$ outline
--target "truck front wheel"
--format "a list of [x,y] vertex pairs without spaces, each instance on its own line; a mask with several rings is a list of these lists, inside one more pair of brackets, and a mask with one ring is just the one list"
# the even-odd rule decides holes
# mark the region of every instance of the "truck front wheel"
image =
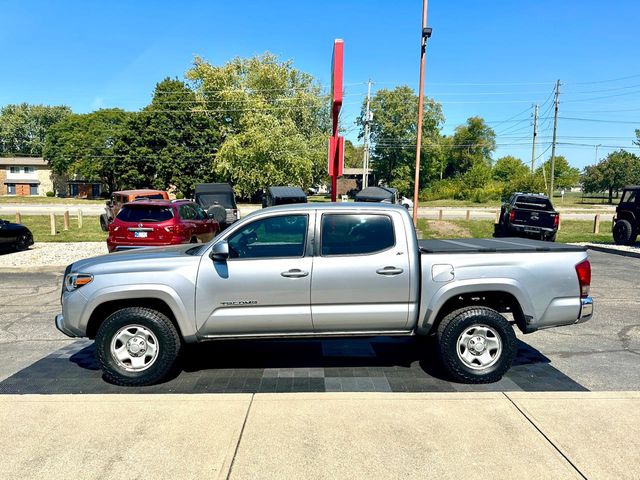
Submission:
[[465,383],[490,383],[500,380],[511,366],[517,352],[516,337],[512,327],[506,319],[496,311],[487,307],[473,306],[459,309],[447,315],[441,322],[437,330],[438,348],[440,358],[446,370],[455,380]]
[[139,386],[155,384],[166,378],[174,369],[181,345],[181,339],[170,319],[162,313],[152,309],[139,307],[131,307],[119,310],[110,315],[100,326],[95,337],[96,357],[102,370],[104,379],[114,384],[126,386]]

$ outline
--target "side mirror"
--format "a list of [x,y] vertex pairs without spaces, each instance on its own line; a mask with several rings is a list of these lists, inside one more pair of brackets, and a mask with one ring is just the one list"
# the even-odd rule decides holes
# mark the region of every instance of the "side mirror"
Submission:
[[211,259],[215,262],[224,262],[228,259],[229,255],[229,246],[226,241],[222,241],[217,243],[213,246],[211,251],[209,255]]

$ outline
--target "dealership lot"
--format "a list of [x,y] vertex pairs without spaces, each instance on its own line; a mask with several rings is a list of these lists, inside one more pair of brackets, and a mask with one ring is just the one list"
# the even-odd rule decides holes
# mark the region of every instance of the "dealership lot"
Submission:
[[356,391],[407,392],[432,391],[529,391],[640,390],[637,368],[640,352],[640,302],[634,294],[635,280],[640,260],[590,251],[593,268],[592,293],[597,306],[593,319],[585,324],[539,332],[526,336],[520,335],[519,350],[515,365],[502,381],[489,385],[469,386],[449,382],[440,371],[429,343],[423,344],[410,339],[386,338],[349,340],[265,341],[213,343],[189,348],[185,353],[182,373],[165,384],[133,390],[110,385],[102,380],[93,357],[93,347],[90,341],[68,339],[55,329],[52,318],[59,310],[61,272],[1,272],[3,288],[0,292],[0,393],[121,393],[148,392],[159,393]]

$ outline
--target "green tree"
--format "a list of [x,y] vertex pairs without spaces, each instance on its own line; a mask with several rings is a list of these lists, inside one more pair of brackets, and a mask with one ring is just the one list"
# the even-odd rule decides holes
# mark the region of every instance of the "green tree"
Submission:
[[19,155],[42,155],[46,134],[49,128],[72,113],[69,107],[63,106],[32,105],[25,103],[17,105],[6,105],[0,109],[0,156]]
[[451,141],[448,154],[448,164],[446,170],[446,176],[451,176],[464,173],[471,168],[474,164],[481,163],[491,166],[491,155],[496,150],[495,133],[485,122],[481,117],[470,117],[465,124],[457,127]]
[[624,150],[618,150],[609,154],[606,158],[594,166],[586,167],[581,179],[584,191],[587,193],[592,193],[604,191],[608,191],[609,203],[613,203],[613,192],[618,191],[628,184],[633,184],[640,183],[640,157]]
[[[378,90],[372,98],[370,106],[374,118],[370,125],[370,136],[373,147],[371,153],[371,164],[377,178],[407,194],[413,191],[417,122],[418,97],[409,86],[399,86],[392,90],[384,89]],[[423,121],[421,159],[421,187],[425,186],[430,179],[437,178],[441,161],[440,128],[444,121],[440,104],[430,99],[425,99]],[[364,136],[364,125],[363,120],[366,106],[363,102],[362,115],[356,122],[361,128],[360,137]]]
[[167,78],[156,85],[151,103],[131,118],[124,134],[116,145],[120,166],[120,181],[124,187],[153,187],[163,189],[174,187],[187,198],[191,196],[197,183],[215,180],[213,159],[220,145],[220,134],[213,118],[204,110],[202,101],[197,98],[195,93],[183,81]]
[[212,118],[220,134],[222,145],[214,160],[214,170],[220,178],[234,183],[234,187],[242,196],[248,196],[270,185],[281,184],[305,187],[322,182],[326,177],[326,148],[330,125],[328,114],[328,97],[322,94],[320,87],[311,75],[295,69],[291,61],[280,62],[276,56],[267,53],[247,59],[237,58],[221,66],[214,66],[199,58],[195,59],[194,65],[186,74],[193,83],[198,97],[206,107],[208,115]]
[[529,168],[520,159],[510,155],[508,155],[498,159],[495,163],[492,170],[492,178],[497,181],[506,182],[521,177],[526,176],[529,172]]
[[[580,172],[578,168],[572,167],[564,156],[555,156],[554,173],[554,188],[559,189],[569,188],[578,185],[580,182]],[[551,159],[549,159],[540,166],[536,171],[539,176],[541,174],[548,184],[551,174]]]
[[73,114],[50,127],[45,139],[44,156],[55,173],[62,175],[79,175],[89,180],[99,180],[106,184],[111,192],[116,188],[121,173],[118,160],[115,155],[114,147],[126,130],[128,121],[133,114],[119,109],[104,109],[87,114]]
[[364,145],[355,145],[349,140],[345,140],[344,151],[344,164],[345,168],[363,168]]

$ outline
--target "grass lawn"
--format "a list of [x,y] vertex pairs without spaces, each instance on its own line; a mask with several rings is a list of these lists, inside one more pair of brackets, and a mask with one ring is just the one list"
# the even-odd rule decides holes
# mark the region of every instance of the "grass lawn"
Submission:
[[105,200],[104,199],[98,200],[88,200],[72,198],[64,198],[40,196],[23,196],[12,195],[8,196],[0,196],[0,204],[62,204],[87,205],[104,204]]
[[28,227],[31,231],[34,237],[35,242],[73,242],[96,241],[106,241],[107,233],[101,230],[98,216],[83,216],[83,228],[79,229],[76,215],[70,215],[70,223],[68,232],[63,230],[64,222],[62,215],[56,215],[56,230],[58,234],[54,236],[51,235],[50,226],[50,217],[45,215],[29,216],[22,215],[22,224]]
[[[607,202],[600,199],[593,199],[585,198],[583,203],[582,192],[567,192],[563,200],[560,194],[556,192],[553,199],[553,206],[557,208],[560,207],[568,208],[572,207],[577,208],[589,208],[600,209],[609,205]],[[420,201],[419,206],[431,208],[442,207],[481,208],[499,208],[503,202],[496,200],[480,203],[476,203],[471,201],[448,199],[425,201]],[[619,199],[614,198],[613,205],[617,205]]]
[[[457,233],[454,235],[443,233],[436,228],[430,227],[426,219],[418,219],[418,228],[422,233],[422,238],[427,239],[450,238],[485,238],[492,237],[494,229],[492,220],[473,220],[469,221],[461,220],[448,220],[445,222],[453,225]],[[593,221],[571,220],[562,221],[561,228],[557,236],[557,241],[562,243],[583,242],[613,243],[611,232],[611,221],[602,221],[600,225],[600,234],[593,234]]]

